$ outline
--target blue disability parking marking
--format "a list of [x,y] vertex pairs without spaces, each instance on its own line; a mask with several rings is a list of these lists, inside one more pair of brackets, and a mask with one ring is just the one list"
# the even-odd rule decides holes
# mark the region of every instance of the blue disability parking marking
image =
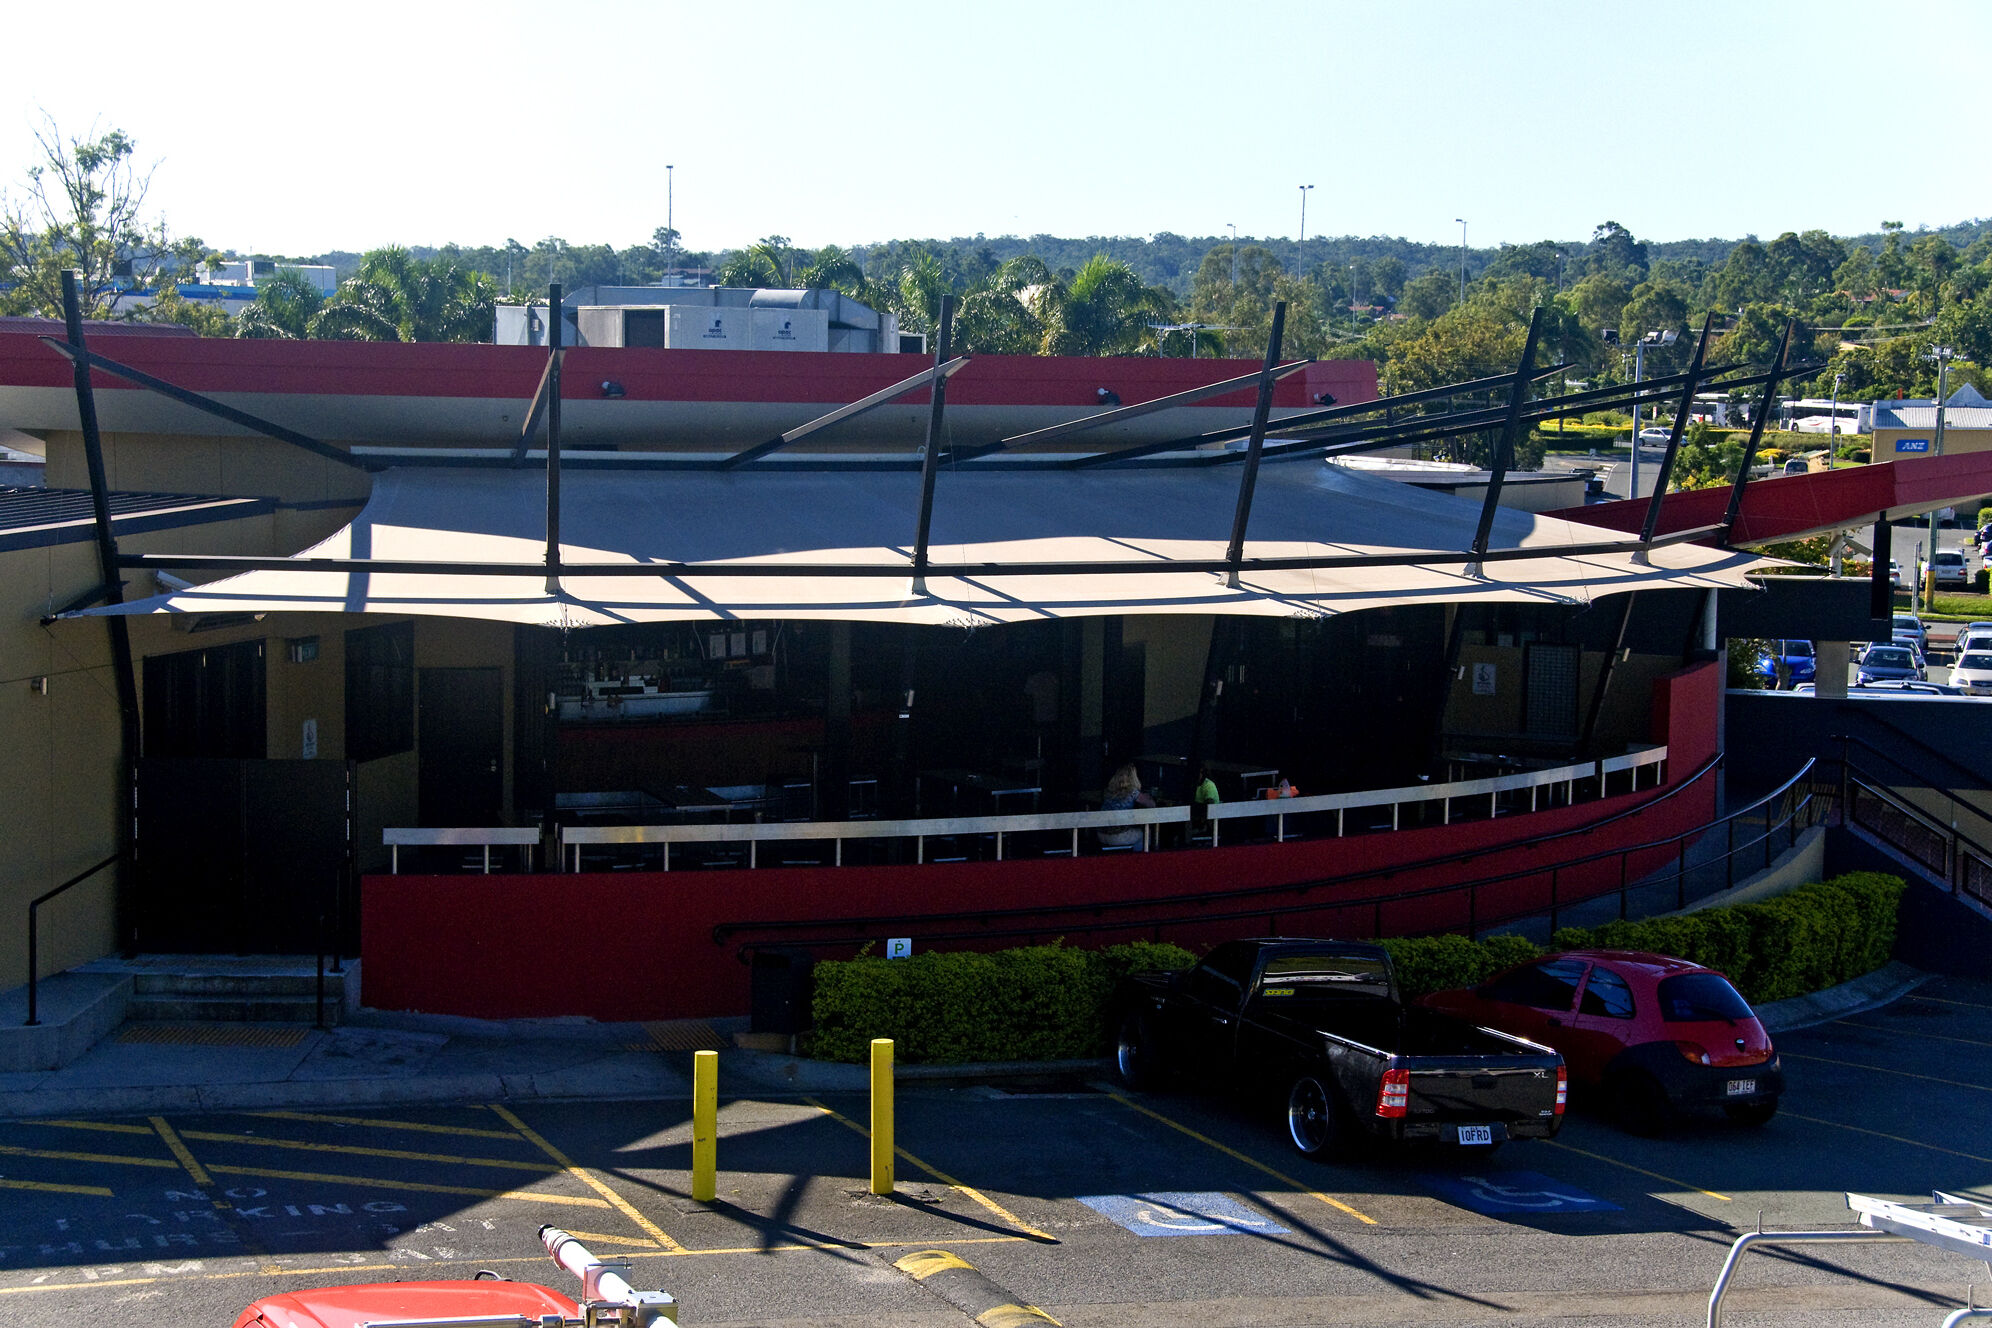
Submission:
[[1287,1234],[1287,1230],[1223,1194],[1212,1192],[1157,1192],[1148,1194],[1077,1196],[1078,1200],[1139,1236],[1174,1236],[1234,1234]]
[[1526,1171],[1505,1171],[1490,1175],[1426,1173],[1418,1177],[1420,1183],[1450,1203],[1487,1215],[1618,1211],[1618,1205],[1590,1196],[1578,1188],[1537,1173]]

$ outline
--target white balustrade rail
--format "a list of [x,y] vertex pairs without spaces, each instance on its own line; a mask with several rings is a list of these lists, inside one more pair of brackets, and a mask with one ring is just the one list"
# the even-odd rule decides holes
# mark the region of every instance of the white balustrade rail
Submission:
[[523,847],[526,869],[531,870],[535,851],[541,843],[541,830],[536,827],[452,827],[448,828],[388,828],[383,830],[383,843],[391,848],[391,873],[398,874],[398,853],[400,847],[482,847],[482,871],[488,875],[491,870],[491,848],[495,847]]
[[[845,840],[910,838],[916,841],[916,862],[928,862],[928,839],[993,836],[996,861],[1004,860],[1006,836],[1059,831],[1069,835],[1069,846],[1052,851],[1078,856],[1082,830],[1142,829],[1144,851],[1153,846],[1157,826],[1193,823],[1191,806],[1120,810],[895,820],[619,826],[569,826],[560,828],[559,859],[568,870],[580,871],[583,847],[661,845],[663,870],[670,871],[672,846],[692,844],[746,844],[745,867],[758,867],[762,844],[832,840],[832,865],[842,865]],[[1561,806],[1572,804],[1578,782],[1596,780],[1602,798],[1608,776],[1629,773],[1632,789],[1664,784],[1668,748],[1655,745],[1623,755],[1552,768],[1453,783],[1219,804],[1206,808],[1214,845],[1220,842],[1224,822],[1273,819],[1275,836],[1289,839],[1287,818],[1334,813],[1334,837],[1343,836],[1349,812],[1370,812],[1374,820],[1388,807],[1392,831],[1402,826],[1405,806],[1439,801],[1442,825],[1456,820],[1456,803],[1487,799],[1487,816],[1496,816],[1501,795],[1528,793],[1530,812],[1543,809],[1545,793],[1562,792]]]

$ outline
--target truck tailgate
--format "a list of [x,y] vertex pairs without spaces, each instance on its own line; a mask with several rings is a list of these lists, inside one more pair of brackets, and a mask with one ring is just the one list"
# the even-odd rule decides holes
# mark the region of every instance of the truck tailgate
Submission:
[[1398,1062],[1409,1071],[1408,1121],[1495,1122],[1546,1119],[1554,1115],[1557,1083],[1554,1054],[1542,1057],[1508,1056],[1466,1057],[1409,1057]]

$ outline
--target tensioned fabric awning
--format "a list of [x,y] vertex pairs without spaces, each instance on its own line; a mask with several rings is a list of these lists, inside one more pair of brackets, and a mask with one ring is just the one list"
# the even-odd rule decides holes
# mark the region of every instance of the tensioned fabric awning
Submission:
[[[914,469],[866,467],[747,470],[570,470],[562,476],[562,561],[568,565],[729,564],[736,572],[593,575],[566,570],[554,595],[541,576],[477,574],[472,566],[544,564],[545,479],[537,469],[403,468],[379,474],[367,505],[348,527],[279,568],[258,570],[93,613],[338,612],[435,615],[567,627],[643,622],[786,618],[972,625],[1091,615],[1173,613],[1320,616],[1382,606],[1438,602],[1584,603],[1605,595],[1662,587],[1738,587],[1763,558],[1684,543],[1654,549],[1642,566],[1629,549],[1561,554],[1555,547],[1623,542],[1626,536],[1567,520],[1503,510],[1495,518],[1491,550],[1542,548],[1542,556],[1485,562],[1478,576],[1457,556],[1470,548],[1481,505],[1314,461],[1267,464],[1259,475],[1239,587],[1207,567],[1225,556],[1241,473],[1236,465],[1154,465],[1075,470],[970,463],[939,475],[926,594],[916,594],[909,571],[921,476]],[[1394,555],[1395,565],[1253,568],[1252,559]],[[328,558],[457,564],[443,569],[324,570],[306,564]]]

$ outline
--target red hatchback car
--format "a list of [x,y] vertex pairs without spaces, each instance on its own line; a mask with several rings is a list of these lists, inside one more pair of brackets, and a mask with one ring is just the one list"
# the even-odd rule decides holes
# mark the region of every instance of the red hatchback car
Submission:
[[1738,1123],[1761,1126],[1775,1114],[1784,1083],[1780,1060],[1769,1037],[1747,1002],[1721,973],[1680,959],[1642,952],[1600,950],[1556,953],[1506,970],[1479,987],[1432,993],[1422,1003],[1477,1023],[1553,1047],[1564,1055],[1574,1085],[1602,1091],[1607,1106],[1627,1127],[1644,1132],[1662,1129],[1675,1110],[1717,1106]]

